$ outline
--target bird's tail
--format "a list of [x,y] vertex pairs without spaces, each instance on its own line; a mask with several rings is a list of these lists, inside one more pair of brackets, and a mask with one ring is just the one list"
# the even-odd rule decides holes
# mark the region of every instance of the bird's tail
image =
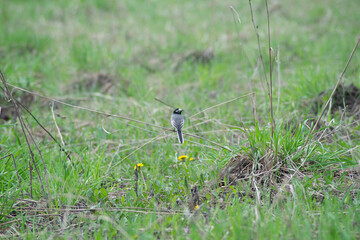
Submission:
[[177,130],[178,139],[181,144],[183,144],[183,135],[181,130]]

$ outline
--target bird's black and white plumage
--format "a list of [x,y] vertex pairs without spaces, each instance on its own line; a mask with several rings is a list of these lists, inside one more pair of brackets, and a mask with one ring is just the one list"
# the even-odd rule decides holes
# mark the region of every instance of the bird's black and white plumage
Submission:
[[172,126],[176,129],[178,137],[179,142],[182,144],[183,144],[183,137],[182,132],[181,130],[184,124],[184,118],[182,114],[181,114],[183,110],[176,108],[173,113],[171,117],[171,122]]

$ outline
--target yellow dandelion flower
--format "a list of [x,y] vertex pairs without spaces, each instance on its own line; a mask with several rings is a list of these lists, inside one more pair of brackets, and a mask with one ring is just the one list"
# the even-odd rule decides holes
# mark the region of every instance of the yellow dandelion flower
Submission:
[[189,160],[190,161],[194,160],[195,159],[191,157]]
[[194,210],[197,210],[199,207],[199,205],[196,205],[194,208]]
[[178,160],[182,161],[188,158],[188,156],[186,155],[182,155],[178,157]]
[[145,165],[141,163],[137,163],[139,164],[135,165],[134,170],[136,169],[144,166]]

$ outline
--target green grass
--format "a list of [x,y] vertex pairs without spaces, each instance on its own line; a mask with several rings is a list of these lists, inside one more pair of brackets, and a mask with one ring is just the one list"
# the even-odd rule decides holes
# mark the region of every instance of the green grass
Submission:
[[[28,162],[31,157],[19,123],[0,119],[0,157],[13,153],[17,166],[17,172],[11,158],[0,159],[0,236],[7,238],[61,238],[102,239],[107,238],[170,239],[236,239],[240,238],[261,239],[359,239],[359,180],[357,167],[359,163],[359,121],[357,115],[334,113],[325,115],[317,133],[312,135],[306,125],[312,125],[308,118],[313,118],[312,104],[321,92],[333,89],[358,36],[359,8],[357,1],[297,1],[282,3],[269,2],[273,50],[279,49],[280,65],[274,64],[275,147],[271,146],[270,112],[265,80],[261,67],[256,70],[259,52],[250,14],[248,1],[149,1],[145,3],[138,1],[27,1],[0,2],[0,68],[10,84],[75,105],[131,118],[159,126],[170,128],[169,120],[172,110],[154,99],[159,98],[171,105],[185,109],[186,119],[184,132],[202,137],[232,149],[232,153],[205,140],[185,135],[185,144],[180,146],[174,133],[148,126],[55,103],[54,112],[66,149],[71,154],[71,161],[27,113],[23,112],[39,147],[46,164],[52,211],[46,211],[46,198],[36,171],[32,171],[32,185]],[[219,187],[219,176],[235,155],[255,162],[254,173],[265,174],[267,161],[280,168],[256,181],[262,204],[257,199],[254,184],[248,177],[235,185]],[[35,117],[62,143],[51,112],[51,101],[37,96],[29,106]],[[263,1],[252,1],[264,61],[268,72],[266,8]],[[195,51],[203,51],[213,47],[215,57],[207,64],[180,60]],[[194,114],[210,106],[247,94],[255,91],[257,118],[254,122],[251,97],[246,97],[190,118]],[[345,84],[352,83],[358,86],[360,55],[356,52],[345,75]],[[200,205],[197,211],[188,208],[193,185],[199,187]],[[46,192],[44,168],[40,155],[34,150],[36,163]],[[108,92],[94,81],[102,75],[112,84]],[[239,13],[242,22],[238,26],[239,36],[229,6],[233,6]],[[135,191],[134,166],[143,162],[138,181],[138,196]],[[193,161],[180,162],[177,158],[183,154],[193,157]],[[1,91],[0,107],[10,105]],[[67,211],[70,207],[91,210],[81,212]],[[20,99],[25,94],[14,90],[15,98]],[[83,81],[91,82],[87,88]]]

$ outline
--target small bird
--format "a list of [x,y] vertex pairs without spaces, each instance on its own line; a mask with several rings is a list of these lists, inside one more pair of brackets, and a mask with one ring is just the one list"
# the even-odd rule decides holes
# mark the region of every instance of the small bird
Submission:
[[177,108],[176,108],[173,113],[171,117],[171,122],[172,126],[176,129],[178,137],[179,142],[182,144],[183,144],[183,137],[182,132],[181,130],[184,124],[184,118],[181,114],[184,110]]

